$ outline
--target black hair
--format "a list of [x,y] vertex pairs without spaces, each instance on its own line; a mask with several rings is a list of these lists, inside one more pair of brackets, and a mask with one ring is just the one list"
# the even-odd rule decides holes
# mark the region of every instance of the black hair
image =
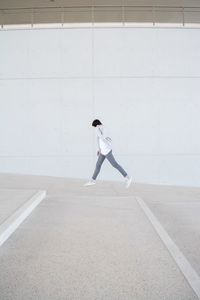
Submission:
[[102,123],[97,119],[96,119],[92,122],[92,126],[95,127],[98,125],[102,125]]

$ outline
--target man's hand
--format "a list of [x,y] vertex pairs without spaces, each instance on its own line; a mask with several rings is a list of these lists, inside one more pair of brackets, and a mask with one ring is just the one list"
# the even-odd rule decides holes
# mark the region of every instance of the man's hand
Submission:
[[97,156],[99,156],[101,153],[99,149],[97,152]]

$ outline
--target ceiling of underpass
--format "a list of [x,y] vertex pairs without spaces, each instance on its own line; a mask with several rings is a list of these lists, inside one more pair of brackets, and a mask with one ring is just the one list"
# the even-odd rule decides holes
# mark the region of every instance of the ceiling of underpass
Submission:
[[112,22],[137,23],[150,23],[154,24],[158,23],[187,24],[200,24],[200,0],[128,0],[42,0],[0,0],[0,25],[19,24],[35,24],[56,23],[60,24],[65,23],[108,23]]

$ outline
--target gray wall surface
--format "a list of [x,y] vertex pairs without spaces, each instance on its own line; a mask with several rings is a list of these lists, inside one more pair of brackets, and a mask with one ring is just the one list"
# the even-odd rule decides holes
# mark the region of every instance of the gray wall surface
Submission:
[[[134,178],[138,182],[200,186],[200,141],[199,137],[200,123],[199,115],[200,111],[199,91],[200,81],[200,29],[144,28],[78,28],[71,29],[12,30],[0,32],[0,137],[0,172],[8,172],[86,178],[92,174],[96,158],[96,142],[91,122],[95,116],[100,118],[110,132],[113,142],[113,151],[117,159]],[[106,161],[99,178],[120,180],[121,176]]]

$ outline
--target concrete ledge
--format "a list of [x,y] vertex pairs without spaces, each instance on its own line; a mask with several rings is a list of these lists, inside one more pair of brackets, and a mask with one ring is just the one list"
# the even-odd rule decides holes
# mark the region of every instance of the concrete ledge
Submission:
[[4,243],[17,228],[30,214],[35,208],[46,196],[46,191],[39,191],[32,197],[23,205],[17,210],[5,221],[0,225],[0,246]]

